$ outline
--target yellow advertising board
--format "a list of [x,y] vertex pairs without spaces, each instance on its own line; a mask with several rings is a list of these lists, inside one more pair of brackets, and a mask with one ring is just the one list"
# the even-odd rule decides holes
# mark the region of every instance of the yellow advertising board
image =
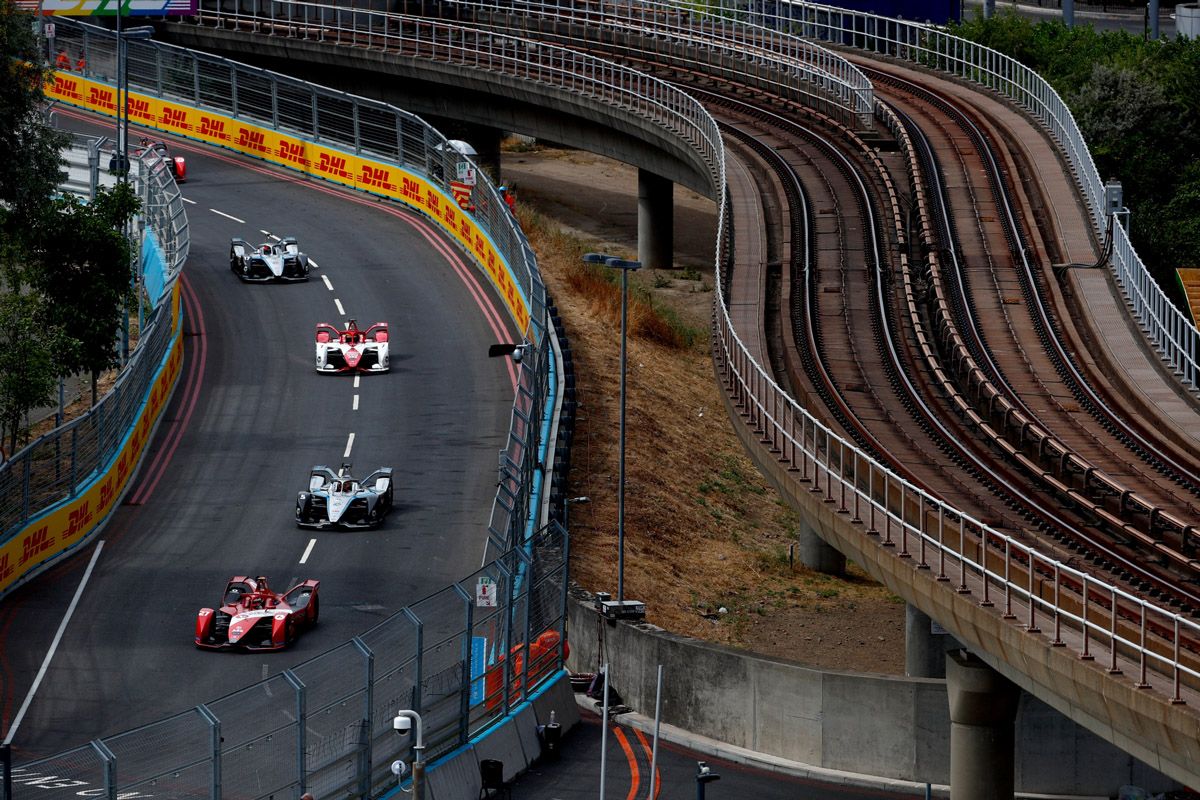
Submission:
[[179,330],[181,322],[179,288],[177,281],[172,296],[173,343],[164,365],[155,379],[139,419],[129,433],[119,454],[106,472],[78,497],[33,522],[9,541],[0,546],[0,595],[37,566],[86,540],[88,536],[107,516],[123,493],[149,441],[150,434],[165,407],[182,368],[183,356],[183,339]]
[[[528,299],[491,241],[468,215],[448,196],[420,176],[396,166],[368,159],[216,113],[198,110],[193,107],[131,92],[127,101],[130,122],[214,144],[317,177],[399,201],[427,215],[462,244],[485,269],[522,332],[528,330],[530,315]],[[45,90],[48,97],[89,110],[116,116],[116,91],[113,87],[68,71],[57,71]]]

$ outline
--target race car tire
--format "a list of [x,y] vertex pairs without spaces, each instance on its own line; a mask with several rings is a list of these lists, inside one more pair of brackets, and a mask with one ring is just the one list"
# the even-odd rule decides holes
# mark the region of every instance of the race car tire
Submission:
[[319,607],[319,596],[314,596],[309,604],[310,612],[310,625],[316,625],[318,621],[320,608]]
[[296,623],[294,617],[289,616],[285,629],[284,646],[289,647],[296,641]]

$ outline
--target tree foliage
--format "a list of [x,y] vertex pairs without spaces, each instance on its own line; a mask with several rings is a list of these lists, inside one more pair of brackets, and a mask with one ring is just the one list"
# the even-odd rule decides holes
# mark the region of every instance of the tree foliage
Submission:
[[133,255],[130,240],[122,232],[125,225],[137,211],[140,203],[130,185],[123,183],[108,191],[101,189],[90,203],[84,204],[73,198],[62,198],[55,203],[57,228],[39,246],[40,267],[36,272],[35,288],[48,300],[47,321],[78,343],[58,361],[58,370],[65,375],[87,371],[94,379],[99,373],[118,364],[117,337],[126,305],[133,301],[131,264]]
[[1132,237],[1137,250],[1164,290],[1174,290],[1173,272],[1177,267],[1200,266],[1200,172],[1195,167],[1195,154],[1200,147],[1200,41],[1189,39],[1153,41],[1121,31],[1098,32],[1086,25],[1069,29],[1057,19],[1034,23],[1009,11],[985,20],[978,17],[957,27],[954,33],[994,48],[1036,71],[1054,87],[1069,106],[1089,146],[1102,179],[1117,178],[1123,185],[1126,205],[1132,210]]
[[13,3],[1,2],[0,7],[0,189],[0,335],[7,344],[0,350],[0,441],[15,447],[22,420],[29,410],[52,402],[58,379],[85,370],[94,376],[117,362],[116,342],[125,304],[130,300],[132,252],[123,231],[139,205],[138,199],[127,184],[98,195],[89,205],[58,194],[67,137],[45,125],[43,88],[49,74],[43,67],[32,16],[16,10]]

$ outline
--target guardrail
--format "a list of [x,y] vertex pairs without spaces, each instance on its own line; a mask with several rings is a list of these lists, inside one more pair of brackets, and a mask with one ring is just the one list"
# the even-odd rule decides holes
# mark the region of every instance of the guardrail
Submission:
[[[396,613],[351,641],[250,686],[147,726],[103,738],[55,756],[19,765],[14,771],[13,800],[76,800],[80,796],[110,798],[294,798],[307,791],[319,798],[374,798],[397,786],[389,764],[398,757],[411,762],[412,737],[397,737],[391,722],[399,709],[414,710],[422,717],[427,763],[458,749],[500,719],[561,669],[565,636],[567,538],[557,523],[550,523],[522,547],[511,550],[472,575]],[[479,604],[479,586],[488,586],[493,605]]]
[[[137,347],[109,393],[83,415],[38,438],[0,466],[0,592],[0,596],[82,542],[110,510],[120,492],[108,491],[91,500],[94,486],[112,471],[121,472],[119,482],[123,487],[130,468],[127,439],[143,417],[177,336],[178,316],[171,290],[187,256],[189,242],[183,203],[168,168],[157,154],[149,152],[133,156],[131,178],[144,204],[137,222],[141,243],[139,273],[142,287],[154,290],[145,296],[154,307],[144,318]],[[87,150],[100,153],[97,143],[84,143]]]
[[[1094,578],[1069,565],[1042,556],[1025,545],[944,504],[895,475],[827,427],[794,401],[752,357],[730,322],[723,291],[728,239],[728,206],[725,193],[724,150],[715,124],[699,104],[677,90],[655,86],[655,109],[680,111],[670,127],[687,132],[681,139],[699,147],[710,170],[715,197],[720,198],[715,280],[714,355],[726,388],[774,458],[791,466],[797,478],[872,536],[930,576],[987,607],[1002,603],[996,619],[1021,617],[1029,634],[1041,636],[1040,623],[1053,626],[1053,638],[1045,640],[1047,647],[1070,641],[1087,657],[1108,658],[1116,681],[1121,674],[1136,675],[1135,683],[1180,702],[1200,684],[1200,674],[1182,642],[1200,637],[1200,627],[1192,619]],[[316,18],[307,26],[278,24],[297,3],[278,2],[256,15],[204,6],[200,24],[258,29],[273,35],[321,39],[334,48],[342,40],[362,47],[364,32],[335,28],[322,35]],[[593,71],[562,77],[564,88],[607,102],[616,94],[613,86],[645,85],[634,71],[614,66],[603,72]],[[838,29],[831,19],[862,20],[864,16],[838,9],[819,9],[796,22],[796,30],[809,33],[823,26],[827,37],[845,45],[856,36],[877,42],[852,24]],[[341,26],[361,21],[381,36],[392,16],[358,10],[342,18]],[[925,27],[874,17],[873,37],[891,25],[893,30],[929,32]],[[979,48],[984,64],[1001,56]],[[956,39],[956,52],[970,52],[972,45]],[[895,56],[905,50],[897,43],[886,50]],[[479,60],[491,64],[490,52]]]

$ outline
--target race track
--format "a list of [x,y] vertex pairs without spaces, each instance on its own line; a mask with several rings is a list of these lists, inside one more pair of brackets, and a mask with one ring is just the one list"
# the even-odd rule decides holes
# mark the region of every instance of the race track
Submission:
[[[28,695],[97,548],[94,544],[0,602],[0,716],[5,736],[25,707],[12,743],[19,764],[204,703],[348,640],[401,607],[473,572],[480,564],[496,479],[497,451],[504,445],[513,394],[513,370],[507,359],[487,359],[488,344],[517,335],[494,293],[461,253],[423,219],[378,202],[217,151],[175,143],[172,148],[189,159],[189,181],[182,186],[191,228],[191,254],[184,271],[186,362],[178,387],[136,481],[99,539],[104,543],[32,701]],[[277,590],[302,577],[321,580],[321,623],[288,652],[259,654],[196,651],[191,641],[197,609],[216,604],[230,574],[267,574]],[[337,467],[348,447],[357,475],[387,464],[395,468],[395,508],[381,529],[369,532],[299,531],[292,522],[295,499],[314,463]],[[343,323],[390,323],[392,372],[382,376],[318,375],[313,369],[313,330],[318,322]],[[230,237],[264,241],[264,232],[298,237],[302,249],[319,265],[306,284],[242,284],[227,267]]]

